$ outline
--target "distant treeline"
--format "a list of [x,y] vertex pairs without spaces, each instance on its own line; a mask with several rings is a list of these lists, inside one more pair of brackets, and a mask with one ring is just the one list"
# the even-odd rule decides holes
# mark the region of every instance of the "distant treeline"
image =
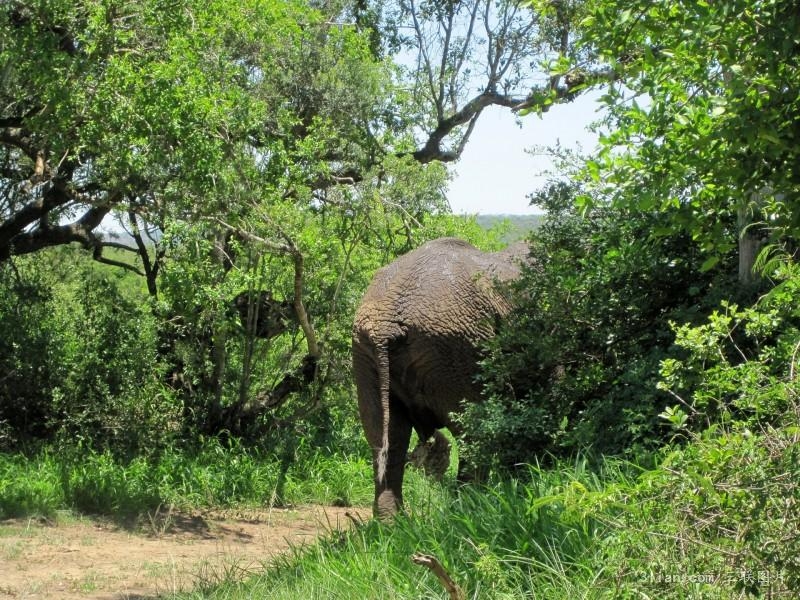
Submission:
[[512,242],[521,239],[526,236],[529,232],[538,228],[541,224],[545,216],[544,214],[512,215],[501,215],[477,215],[476,219],[478,224],[483,228],[487,230],[491,229],[503,224],[508,227],[508,231],[504,233],[502,237],[505,242]]

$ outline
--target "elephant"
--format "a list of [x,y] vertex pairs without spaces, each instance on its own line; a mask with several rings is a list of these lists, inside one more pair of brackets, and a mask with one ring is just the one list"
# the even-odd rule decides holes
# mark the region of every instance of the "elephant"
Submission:
[[454,417],[465,402],[475,402],[480,400],[480,386],[476,381],[482,345],[493,336],[499,323],[513,308],[502,283],[516,279],[528,254],[528,244],[518,243],[499,252],[485,253],[459,238],[442,238],[428,242],[377,271],[356,312],[353,329],[352,354],[359,413],[365,435],[372,450],[375,493],[373,509],[376,517],[383,520],[390,518],[402,507],[402,486],[411,430],[415,429],[422,444],[434,436],[431,446],[449,454],[449,446],[439,430],[445,427],[457,436],[463,433]]

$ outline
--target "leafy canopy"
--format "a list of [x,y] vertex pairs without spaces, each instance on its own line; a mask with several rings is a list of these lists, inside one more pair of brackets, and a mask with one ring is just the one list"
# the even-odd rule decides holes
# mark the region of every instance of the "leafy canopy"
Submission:
[[[602,137],[603,151],[587,168],[600,198],[643,210],[678,210],[678,214],[661,234],[683,229],[702,242],[706,252],[719,256],[734,246],[742,227],[759,227],[763,235],[780,241],[784,235],[796,235],[800,221],[798,147],[800,132],[800,16],[795,2],[784,0],[736,0],[728,2],[591,1],[583,25],[584,40],[610,67],[617,81],[607,86],[604,101],[609,109],[608,132]],[[713,259],[704,266],[709,269],[717,260]]]

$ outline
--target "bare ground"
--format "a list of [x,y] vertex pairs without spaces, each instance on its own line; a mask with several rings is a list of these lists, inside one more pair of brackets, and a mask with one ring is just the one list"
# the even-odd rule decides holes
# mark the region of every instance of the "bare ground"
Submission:
[[0,521],[0,599],[129,600],[147,600],[232,578],[240,578],[263,569],[265,563],[278,554],[312,541],[322,534],[347,528],[352,524],[346,512],[358,519],[366,517],[367,510],[330,507],[307,507],[298,509],[182,514],[163,510],[151,515],[128,527],[106,520],[66,517],[51,521],[29,519]]

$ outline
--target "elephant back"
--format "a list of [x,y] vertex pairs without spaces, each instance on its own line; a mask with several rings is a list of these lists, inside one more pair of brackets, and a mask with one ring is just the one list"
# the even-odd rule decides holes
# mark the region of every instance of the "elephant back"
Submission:
[[519,250],[484,253],[465,241],[455,238],[443,238],[431,241],[400,257],[390,264],[378,270],[366,292],[355,319],[355,330],[375,339],[391,340],[404,335],[411,330],[444,336],[459,335],[471,340],[485,339],[493,334],[496,317],[505,316],[511,309],[510,302],[495,284],[496,280],[507,281],[517,277],[520,271],[518,263]]

